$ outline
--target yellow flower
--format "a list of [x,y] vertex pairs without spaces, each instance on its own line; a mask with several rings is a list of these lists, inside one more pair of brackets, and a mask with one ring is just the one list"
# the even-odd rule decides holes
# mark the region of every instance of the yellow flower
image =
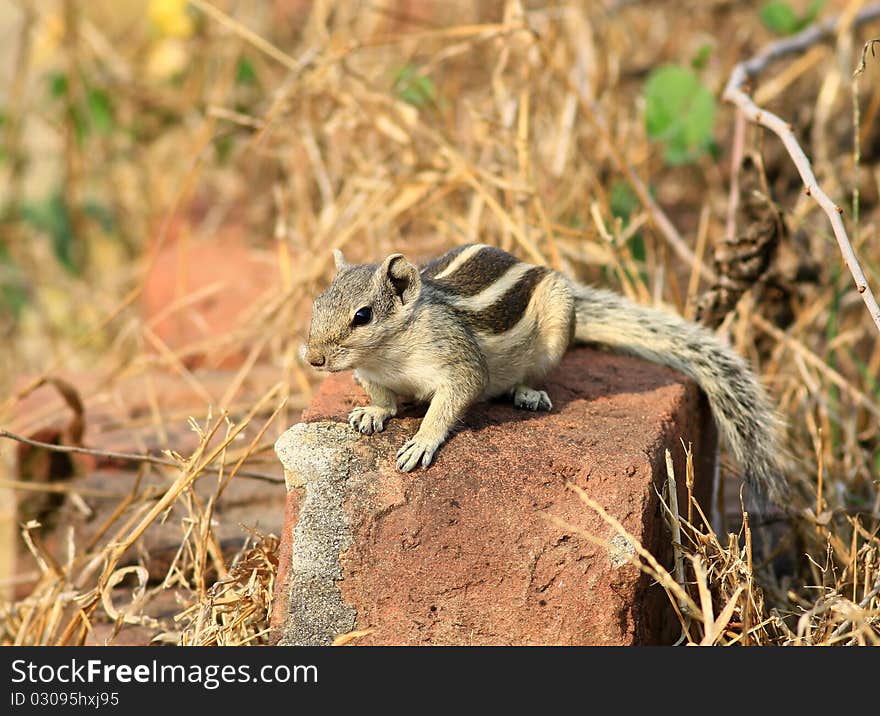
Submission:
[[192,18],[187,11],[187,0],[149,0],[148,15],[152,25],[161,35],[184,38],[191,36],[194,30],[194,24]]
[[147,59],[146,70],[148,75],[157,79],[168,79],[181,72],[185,69],[190,59],[189,53],[184,42],[178,39],[169,37],[162,39],[151,48]]
[[41,68],[58,60],[58,49],[62,41],[65,29],[63,17],[59,12],[52,12],[41,16],[35,32],[35,38],[31,48],[32,61]]

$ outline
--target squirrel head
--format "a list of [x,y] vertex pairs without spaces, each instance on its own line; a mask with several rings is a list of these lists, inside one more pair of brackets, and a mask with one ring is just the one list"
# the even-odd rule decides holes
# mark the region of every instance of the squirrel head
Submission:
[[337,273],[329,287],[315,299],[307,346],[303,357],[316,369],[334,372],[359,367],[381,359],[381,354],[388,341],[407,326],[414,306],[421,293],[421,281],[418,269],[399,253],[390,255],[379,265],[349,265],[340,251],[334,250]]

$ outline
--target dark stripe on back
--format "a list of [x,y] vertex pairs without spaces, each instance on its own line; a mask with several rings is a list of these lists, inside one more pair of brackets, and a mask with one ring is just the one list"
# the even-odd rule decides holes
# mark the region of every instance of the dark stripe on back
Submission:
[[448,267],[457,256],[473,244],[467,244],[451,250],[427,263],[420,271],[420,273],[423,279],[432,279]]
[[518,323],[525,313],[535,289],[540,282],[549,272],[548,268],[539,266],[531,269],[524,274],[517,283],[513,286],[493,304],[478,312],[472,312],[461,309],[461,314],[470,327],[477,331],[499,334],[510,330]]
[[451,274],[436,281],[437,286],[443,290],[461,297],[474,296],[491,286],[511,268],[520,262],[517,258],[502,250],[494,247],[486,247],[479,250]]

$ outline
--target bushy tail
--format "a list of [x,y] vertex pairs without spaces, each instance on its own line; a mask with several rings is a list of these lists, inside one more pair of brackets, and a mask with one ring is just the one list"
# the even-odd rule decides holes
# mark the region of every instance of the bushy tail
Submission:
[[676,369],[694,379],[707,396],[716,422],[732,453],[744,471],[746,480],[760,495],[784,506],[788,493],[788,486],[784,474],[782,450],[778,442],[779,422],[762,387],[744,360],[719,342],[709,330],[665,311],[641,306],[612,292],[573,284],[576,303],[575,341],[601,344],[617,352],[629,354]]

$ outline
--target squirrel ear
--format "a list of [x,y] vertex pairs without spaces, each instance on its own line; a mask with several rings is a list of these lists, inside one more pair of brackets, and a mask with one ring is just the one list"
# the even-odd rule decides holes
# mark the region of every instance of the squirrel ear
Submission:
[[334,259],[335,265],[338,272],[345,268],[349,265],[346,261],[340,249],[333,249],[332,252]]
[[403,254],[398,253],[390,255],[386,258],[379,269],[378,274],[394,294],[398,296],[403,304],[407,304],[414,300],[419,295],[421,287],[421,281],[418,269],[405,258]]

